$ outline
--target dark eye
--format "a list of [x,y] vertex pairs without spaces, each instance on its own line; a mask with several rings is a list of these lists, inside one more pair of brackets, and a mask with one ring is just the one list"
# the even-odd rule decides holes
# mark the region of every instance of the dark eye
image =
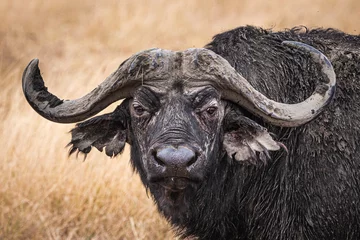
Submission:
[[214,115],[216,113],[217,109],[217,107],[208,107],[206,110],[206,112],[210,115]]
[[146,111],[142,106],[138,104],[134,104],[133,107],[135,114],[139,116],[143,115]]

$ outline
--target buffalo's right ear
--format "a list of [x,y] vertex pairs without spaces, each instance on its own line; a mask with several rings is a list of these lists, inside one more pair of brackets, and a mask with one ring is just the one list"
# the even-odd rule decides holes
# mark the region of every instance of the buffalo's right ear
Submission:
[[77,124],[75,128],[71,130],[72,139],[68,146],[71,146],[69,153],[69,155],[77,151],[86,154],[90,152],[92,147],[95,147],[102,152],[104,148],[107,156],[114,157],[123,151],[127,138],[127,131],[129,118],[128,105],[128,100],[125,100],[122,104],[117,107],[114,112],[95,117],[81,123]]

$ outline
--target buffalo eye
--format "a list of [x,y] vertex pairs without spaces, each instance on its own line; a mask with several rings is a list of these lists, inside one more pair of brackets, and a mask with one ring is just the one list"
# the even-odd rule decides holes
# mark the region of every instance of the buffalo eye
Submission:
[[145,114],[146,112],[146,111],[140,104],[136,103],[134,103],[133,106],[134,112],[137,116],[141,116]]
[[211,116],[212,116],[216,113],[217,109],[217,107],[211,106],[213,107],[209,107],[206,109],[206,113]]

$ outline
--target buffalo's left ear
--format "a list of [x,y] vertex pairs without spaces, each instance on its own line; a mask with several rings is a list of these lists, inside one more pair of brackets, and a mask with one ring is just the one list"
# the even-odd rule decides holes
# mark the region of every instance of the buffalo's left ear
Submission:
[[127,104],[125,100],[122,104],[117,107],[114,112],[107,114],[95,117],[81,123],[77,124],[75,128],[71,130],[72,139],[68,146],[71,146],[69,153],[69,155],[77,151],[81,152],[85,154],[89,153],[92,147],[95,147],[102,152],[104,148],[106,155],[113,157],[117,155],[123,151],[127,139],[127,135],[128,119],[129,119],[128,112],[126,108]]
[[227,113],[224,120],[224,136],[223,145],[225,150],[230,158],[245,163],[258,164],[259,162],[266,163],[270,156],[269,151],[278,151],[283,145],[275,141],[266,129],[252,120],[246,117],[238,110],[231,109]]

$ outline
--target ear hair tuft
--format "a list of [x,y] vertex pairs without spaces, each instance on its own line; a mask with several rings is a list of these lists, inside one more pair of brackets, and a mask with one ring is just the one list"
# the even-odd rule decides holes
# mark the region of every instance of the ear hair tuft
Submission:
[[286,147],[281,143],[275,141],[267,129],[261,126],[255,122],[243,116],[238,116],[234,119],[237,121],[233,122],[237,127],[235,130],[233,127],[231,131],[225,132],[223,144],[228,156],[233,159],[240,162],[246,163],[256,164],[259,162],[266,164],[269,159],[271,159],[269,151],[277,151],[283,148],[287,151]]
[[105,154],[110,157],[115,157],[123,151],[127,137],[127,116],[125,108],[127,103],[124,101],[121,105],[117,107],[115,111],[111,113],[95,117],[84,122],[77,124],[75,128],[71,130],[72,139],[71,140],[67,147],[70,146],[69,155],[73,154],[77,151],[85,154],[85,159],[87,154],[91,151],[93,146],[101,152],[105,149]]

